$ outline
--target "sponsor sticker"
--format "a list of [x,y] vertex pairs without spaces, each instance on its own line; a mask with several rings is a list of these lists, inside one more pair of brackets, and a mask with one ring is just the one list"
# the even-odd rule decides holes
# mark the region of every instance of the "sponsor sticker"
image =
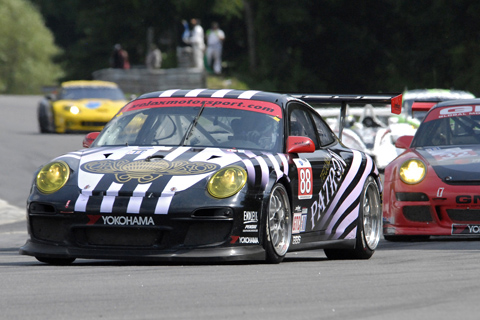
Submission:
[[243,232],[258,232],[258,225],[256,224],[248,224],[244,226]]
[[309,161],[305,159],[293,159],[296,165],[298,173],[298,199],[311,199],[313,194],[313,187],[312,178],[313,174],[311,165]]
[[298,213],[294,213],[293,221],[292,232],[293,234],[297,234],[301,232],[305,232],[306,227],[307,215],[307,214]]
[[467,158],[476,157],[478,156],[476,152],[474,150],[465,148],[455,147],[456,148],[441,149],[431,148],[427,148],[426,151],[432,155],[437,161],[456,160],[460,159],[461,158]]
[[292,239],[292,245],[300,244],[301,242],[301,236],[299,235],[295,236],[293,236]]
[[480,233],[480,225],[467,225],[453,224],[452,227],[452,235],[479,235]]
[[93,225],[99,221],[105,225],[128,226],[142,226],[155,225],[153,217],[149,216],[137,216],[139,215],[131,216],[113,216],[91,215],[86,215],[89,219],[88,225]]
[[244,211],[244,224],[257,223],[258,223],[258,212],[256,211]]
[[224,108],[244,110],[267,114],[281,118],[282,112],[281,107],[274,103],[256,100],[244,99],[217,98],[187,97],[160,97],[158,98],[154,98],[139,100],[135,100],[129,103],[122,111],[127,112],[133,110],[149,108],[172,107],[180,107],[184,108],[189,107],[199,107],[203,106],[207,108]]

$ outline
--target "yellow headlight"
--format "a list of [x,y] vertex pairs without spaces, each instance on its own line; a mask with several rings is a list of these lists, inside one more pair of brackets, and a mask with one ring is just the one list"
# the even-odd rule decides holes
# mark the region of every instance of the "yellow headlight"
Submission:
[[212,176],[208,183],[207,189],[210,194],[214,197],[219,198],[226,198],[231,196],[237,193],[245,184],[247,179],[247,175],[246,171],[242,168],[237,166],[230,166],[220,170]]
[[70,170],[68,166],[65,162],[61,161],[57,161],[48,164],[43,167],[38,174],[36,180],[36,184],[39,191],[45,194],[50,194],[55,192],[62,188],[68,180],[70,174]]
[[411,159],[404,162],[401,166],[399,172],[400,177],[402,181],[408,184],[414,184],[418,183],[424,179],[426,172],[426,168],[425,164],[421,161],[417,159]]

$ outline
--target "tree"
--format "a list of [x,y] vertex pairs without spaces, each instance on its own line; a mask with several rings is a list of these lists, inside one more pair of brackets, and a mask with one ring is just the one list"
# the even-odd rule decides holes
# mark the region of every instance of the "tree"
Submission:
[[62,74],[61,68],[53,61],[56,55],[60,54],[60,50],[54,43],[54,38],[51,32],[46,28],[41,16],[37,9],[29,2],[24,0],[0,0],[0,53],[0,93],[23,94],[39,93],[42,85],[55,85],[56,81]]

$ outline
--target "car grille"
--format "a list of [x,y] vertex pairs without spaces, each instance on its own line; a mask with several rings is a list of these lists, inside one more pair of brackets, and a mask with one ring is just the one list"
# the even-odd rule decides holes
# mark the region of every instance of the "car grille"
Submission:
[[411,221],[420,222],[429,222],[433,221],[429,206],[406,206],[404,207],[403,208],[403,214],[405,218]]
[[87,228],[76,229],[74,233],[75,234],[76,242],[82,245],[109,246],[134,247],[150,247],[160,243],[164,231],[152,228],[115,228],[91,227]]
[[98,122],[90,121],[84,121],[83,123],[82,121],[82,126],[89,127],[105,126],[106,124],[106,122],[100,122],[96,121]]
[[222,243],[229,239],[232,224],[231,221],[194,221],[182,226],[178,225],[176,229],[168,228],[142,227],[83,227],[75,230],[75,237],[77,244],[85,246],[107,246],[130,247],[146,247],[164,249],[182,246],[190,247],[212,245]]
[[425,193],[421,193],[403,192],[398,192],[397,194],[396,192],[396,197],[397,201],[427,201],[429,200],[427,195]]
[[452,221],[460,221],[458,222],[472,221],[479,222],[480,220],[480,210],[462,209],[446,209],[447,213],[449,217]]
[[30,223],[32,235],[36,238],[44,241],[63,242],[67,238],[68,232],[68,227],[66,227],[64,220],[53,217],[43,218],[45,217],[36,217],[30,216]]
[[217,245],[230,240],[233,223],[233,219],[208,221],[196,220],[174,221],[170,226],[126,226],[80,225],[72,223],[73,218],[51,215],[47,217],[30,215],[30,223],[32,236],[40,240],[58,243],[74,243],[79,246],[83,247],[96,246],[119,247],[131,248],[136,247],[141,248],[164,249],[183,247],[191,247]]
[[184,242],[185,246],[196,246],[212,244],[218,243],[226,241],[230,234],[232,223],[231,221],[207,221],[203,222],[197,222],[189,226]]

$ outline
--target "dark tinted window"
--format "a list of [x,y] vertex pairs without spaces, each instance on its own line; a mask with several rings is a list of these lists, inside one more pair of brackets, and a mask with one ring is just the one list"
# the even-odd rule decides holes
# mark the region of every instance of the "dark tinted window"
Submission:
[[313,117],[315,123],[318,136],[320,140],[320,145],[323,146],[328,145],[334,142],[335,138],[334,139],[335,136],[328,125],[326,124],[320,116],[314,113],[312,113],[312,117]]
[[307,110],[299,106],[295,106],[289,110],[291,110],[289,117],[289,136],[302,136],[309,137],[314,143],[316,148],[320,147],[319,146],[317,135],[315,131],[315,127]]

